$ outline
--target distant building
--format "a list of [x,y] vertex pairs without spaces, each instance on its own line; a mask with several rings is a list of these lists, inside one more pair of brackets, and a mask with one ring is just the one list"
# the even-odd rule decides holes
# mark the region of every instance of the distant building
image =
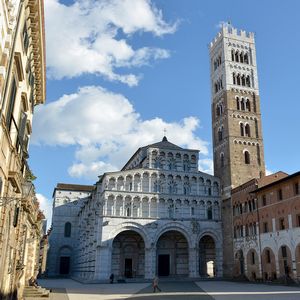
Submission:
[[[127,278],[152,278],[156,273],[160,276],[195,277],[222,276],[222,224],[220,218],[220,204],[219,181],[216,177],[198,171],[198,151],[181,148],[171,143],[165,138],[160,142],[139,148],[120,171],[106,173],[101,176],[91,196],[78,201],[76,205],[72,204],[74,198],[65,191],[63,195],[57,193],[62,190],[56,187],[54,195],[53,228],[50,242],[49,275],[66,274],[69,266],[69,273],[78,279],[91,281],[98,280],[107,280],[112,272],[116,279]],[[64,203],[67,196],[72,198],[69,203]],[[76,227],[70,231],[68,224]],[[60,195],[60,207],[56,204]]]
[[211,92],[212,122],[214,166],[214,175],[220,178],[222,191],[222,217],[224,221],[223,231],[224,243],[224,275],[228,277],[232,277],[233,267],[232,211],[231,190],[236,187],[254,178],[259,178],[265,175],[264,152],[261,123],[260,102],[256,58],[256,54],[254,34],[239,30],[229,25],[223,25],[220,31],[210,45]]
[[70,274],[71,267],[74,263],[75,255],[75,250],[80,242],[78,239],[78,214],[81,208],[85,203],[95,187],[93,186],[69,184],[58,183],[53,193],[53,209],[51,231],[49,234],[49,247],[47,261],[47,265],[45,275],[49,276],[66,275]]
[[31,182],[34,178],[28,166],[28,148],[30,136],[32,132],[32,118],[35,106],[45,102],[45,46],[43,0],[7,0],[0,2],[0,131],[0,268],[0,299],[17,299],[23,297],[23,289],[31,277],[37,275],[38,270],[40,239],[42,235],[42,220],[44,216],[39,209],[39,204],[35,196],[34,188]]

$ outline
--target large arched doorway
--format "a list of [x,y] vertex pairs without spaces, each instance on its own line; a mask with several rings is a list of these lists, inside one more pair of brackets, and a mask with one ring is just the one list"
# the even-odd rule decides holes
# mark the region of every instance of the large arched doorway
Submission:
[[254,281],[258,278],[260,277],[259,264],[259,259],[256,250],[252,249],[250,249],[247,254],[247,271],[248,279],[252,281]]
[[163,233],[159,238],[157,242],[157,272],[158,276],[188,276],[189,272],[189,258],[188,249],[189,249],[187,240],[182,233],[173,230]]
[[282,245],[279,250],[278,253],[279,267],[280,277],[285,278],[289,277],[293,277],[292,263],[292,259],[291,252],[288,246],[284,245]]
[[297,277],[300,282],[300,244],[298,244],[296,248],[296,254],[295,252],[296,261],[296,265]]
[[128,230],[120,233],[114,238],[112,246],[112,272],[117,278],[121,278],[125,277],[127,278],[140,277],[144,277],[145,271],[145,244],[143,239],[140,234],[134,231]]
[[214,239],[210,236],[209,235],[205,235],[200,239],[199,244],[199,273],[201,277],[214,277],[216,274],[216,252]]

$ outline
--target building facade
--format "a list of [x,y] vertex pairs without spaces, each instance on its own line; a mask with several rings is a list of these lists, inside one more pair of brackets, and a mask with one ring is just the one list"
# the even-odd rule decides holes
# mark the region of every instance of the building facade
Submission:
[[[80,201],[78,218],[73,222],[78,222],[78,235],[73,237],[77,240],[74,258],[70,265],[70,274],[79,279],[88,281],[107,280],[112,272],[117,279],[130,278],[153,278],[155,274],[162,276],[193,277],[222,276],[222,225],[220,217],[220,205],[219,180],[215,177],[198,171],[198,151],[181,148],[171,143],[165,137],[161,142],[143,147],[138,149],[120,172],[103,173],[90,197]],[[62,237],[64,232],[56,233]],[[67,226],[65,222],[61,227]]]
[[254,179],[237,188],[232,191],[234,223],[234,242],[235,264],[234,275],[239,276],[243,275],[252,280],[259,278],[267,281],[272,280],[279,280],[283,281],[290,280],[300,282],[300,171],[289,176],[281,171],[263,178],[259,179]]
[[220,178],[223,199],[222,208],[222,218],[226,221],[223,228],[224,244],[224,256],[228,258],[224,263],[224,275],[232,277],[233,267],[232,211],[231,190],[236,187],[252,179],[264,176],[265,172],[262,131],[261,124],[260,103],[254,34],[238,30],[230,25],[223,25],[220,31],[210,45],[211,92],[212,98],[211,104],[213,141],[214,169],[214,175]]
[[35,276],[38,269],[38,252],[39,246],[37,241],[41,236],[42,220],[43,216],[39,209],[38,201],[35,196],[34,189],[31,182],[33,178],[27,162],[28,156],[28,145],[31,132],[31,127],[34,106],[45,102],[45,61],[43,0],[9,1],[0,1],[0,115],[0,217],[0,293],[2,298],[15,299],[21,296],[24,285],[31,276]]
[[79,185],[58,183],[53,193],[53,206],[52,225],[49,234],[49,246],[47,260],[46,275],[50,277],[60,275],[64,276],[70,274],[72,265],[74,264],[75,250],[79,242],[78,239],[78,214],[82,205],[83,205],[94,189],[94,186]]

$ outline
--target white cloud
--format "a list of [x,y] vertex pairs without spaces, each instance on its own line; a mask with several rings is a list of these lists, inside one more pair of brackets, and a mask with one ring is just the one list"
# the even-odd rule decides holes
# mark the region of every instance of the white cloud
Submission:
[[206,159],[199,159],[199,164],[198,166],[200,171],[213,175],[214,171],[213,170],[213,160],[209,158],[204,158]]
[[145,47],[134,49],[128,42],[132,35],[139,32],[149,32],[156,36],[161,36],[175,32],[177,24],[169,24],[163,20],[162,12],[153,5],[150,0],[77,0],[71,5],[67,6],[56,0],[47,0],[45,3],[48,76],[56,79],[78,76],[87,73],[101,75],[110,80],[123,82],[131,86],[138,84],[139,76],[132,74],[117,74],[116,67],[138,67],[149,64],[153,61],[160,59],[168,58],[170,54],[168,50],[154,47]]
[[[69,169],[69,174],[74,177],[83,177],[96,179],[101,173],[119,169],[139,147],[161,140],[164,128],[167,129],[167,136],[170,141],[184,147],[200,150],[203,155],[208,155],[207,143],[196,136],[195,131],[199,125],[199,120],[194,117],[188,117],[178,122],[167,122],[159,117],[147,120],[143,120],[129,101],[123,95],[110,92],[100,86],[88,86],[80,88],[75,94],[65,95],[51,103],[37,107],[33,124],[34,128],[32,142],[36,144],[44,144],[61,146],[72,145],[77,146],[74,163]],[[209,162],[202,161],[205,170],[209,169]]]
[[40,208],[42,212],[43,211],[44,214],[46,219],[47,219],[47,227],[48,229],[51,225],[52,219],[52,201],[46,198],[44,195],[37,193],[36,196],[40,204]]

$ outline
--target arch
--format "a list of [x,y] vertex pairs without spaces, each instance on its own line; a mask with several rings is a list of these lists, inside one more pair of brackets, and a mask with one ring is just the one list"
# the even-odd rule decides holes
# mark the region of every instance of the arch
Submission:
[[239,97],[236,97],[236,109],[239,110],[240,110],[240,101]]
[[250,249],[247,253],[247,275],[248,279],[253,281],[257,279],[260,276],[259,271],[259,258],[256,250],[254,249]]
[[145,247],[148,248],[149,248],[151,243],[151,239],[150,237],[145,230],[143,226],[135,222],[124,222],[116,227],[115,230],[111,231],[109,235],[109,245],[108,245],[111,249],[113,241],[116,236],[124,231],[134,231],[140,235],[141,235],[145,243]]
[[215,277],[216,275],[216,245],[215,241],[209,234],[205,234],[200,238],[199,243],[199,275],[202,277]]
[[240,135],[243,136],[244,136],[244,131],[245,133],[244,129],[244,125],[241,121],[240,124]]
[[278,253],[279,269],[280,277],[285,277],[283,278],[289,277],[293,277],[292,261],[292,257],[290,248],[285,244],[284,244],[280,246]]
[[154,244],[156,247],[159,237],[162,235],[166,232],[169,231],[177,231],[184,235],[184,236],[188,242],[188,246],[191,248],[193,244],[189,230],[185,225],[175,222],[169,222],[169,223],[165,225],[158,231],[157,232],[154,239]]
[[66,222],[64,228],[64,237],[71,237],[71,230],[72,226],[70,222]]
[[245,272],[245,263],[243,251],[244,250],[240,249],[235,253],[234,258],[234,277],[239,277],[244,276]]
[[222,151],[220,154],[220,163],[221,167],[224,167],[224,154]]
[[246,164],[250,164],[250,153],[246,150],[244,150],[244,163]]
[[262,257],[263,275],[263,279],[267,281],[271,280],[275,280],[277,277],[276,272],[276,268],[275,255],[271,248],[267,247],[263,249],[262,253]]
[[112,242],[111,271],[117,278],[124,278],[145,277],[145,242],[143,238],[140,234],[133,230],[126,230],[121,232],[116,235]]

